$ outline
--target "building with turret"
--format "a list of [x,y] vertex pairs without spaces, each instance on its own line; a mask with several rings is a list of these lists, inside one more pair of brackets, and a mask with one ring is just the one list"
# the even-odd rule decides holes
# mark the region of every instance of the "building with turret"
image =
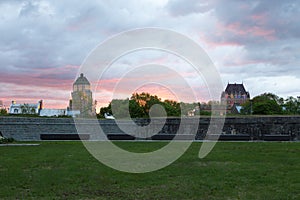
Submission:
[[250,100],[250,95],[248,91],[247,92],[243,84],[235,84],[237,83],[232,84],[228,83],[226,88],[225,91],[222,92],[221,98],[221,102],[226,105],[227,111],[229,111],[233,108],[234,104],[235,106],[237,105],[239,106],[245,103]]
[[71,94],[72,98],[70,101],[69,105],[69,109],[74,112],[79,111],[81,115],[94,115],[95,113],[95,105],[93,102],[91,87],[90,83],[86,77],[85,77],[82,72],[80,75],[74,83],[73,86],[73,91]]

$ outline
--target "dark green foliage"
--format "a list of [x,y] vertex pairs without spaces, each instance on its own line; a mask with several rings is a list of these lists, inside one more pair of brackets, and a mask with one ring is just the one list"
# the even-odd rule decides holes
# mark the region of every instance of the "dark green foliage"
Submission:
[[2,137],[1,139],[0,137],[0,144],[4,144],[13,143],[15,140],[12,138],[6,138]]
[[[116,100],[112,100],[108,107],[103,107],[100,109],[100,113],[96,116],[99,118],[104,118],[104,114],[107,113],[111,115],[114,114],[114,117],[119,118],[130,118],[128,117],[135,118],[141,118],[146,116],[144,109],[134,100],[130,100],[128,99],[124,100],[114,99]],[[128,111],[128,106],[129,108],[129,114]],[[130,113],[130,117],[129,115]]]
[[97,114],[97,118],[104,118],[104,115],[105,113],[112,114],[111,107],[111,103],[106,107],[102,107],[100,108],[100,112],[101,113]]
[[[171,100],[167,100],[163,101],[155,95],[151,95],[148,93],[140,93],[142,94],[134,93],[130,99],[121,100],[119,99],[115,99],[106,107],[101,108],[99,113],[98,118],[102,118],[105,113],[113,114],[115,118],[148,118],[151,110],[151,114],[155,117],[163,117],[165,113],[169,116],[180,116],[181,113],[180,108],[180,103]],[[155,105],[159,105],[163,107],[165,111],[156,107],[152,107]],[[129,109],[129,114],[128,112]]]
[[267,101],[258,102],[254,103],[253,108],[253,114],[271,115],[276,114],[282,114],[282,110],[281,106],[278,105],[275,101],[271,100],[265,100]]
[[181,114],[181,104],[175,101],[169,100],[165,100],[162,104],[162,105],[165,109],[167,114],[167,116],[180,116]]
[[289,97],[283,102],[285,102],[284,105],[284,113],[289,114],[300,114],[300,98]]
[[[152,113],[156,117],[164,116],[166,112],[166,114],[173,117],[184,116],[188,115],[188,112],[194,110],[194,115],[211,115],[211,106],[220,104],[218,102],[210,101],[207,103],[179,103],[175,101],[170,100],[166,100],[162,101],[160,98],[155,95],[152,95],[148,93],[140,93],[142,94],[134,93],[130,99],[122,100],[114,100],[110,103],[108,107],[104,107],[100,109],[100,113],[98,114],[98,118],[103,118],[105,112],[113,115],[118,118],[148,118],[149,116],[150,109],[154,105],[161,105],[165,111],[158,110]],[[265,93],[255,97],[251,100],[242,105],[243,107],[240,114],[248,115],[252,114],[257,115],[263,115],[300,114],[300,97],[294,98],[295,97],[290,97],[284,100],[283,98],[276,95],[272,93]],[[112,103],[116,105],[114,107],[115,109],[113,114],[112,110]],[[129,114],[127,112],[129,106]]]
[[[117,118],[149,118],[150,110],[152,117],[165,117],[165,115],[172,117],[187,116],[189,111],[194,111],[194,116],[205,115],[211,115],[210,109],[212,103],[218,103],[216,102],[210,102],[207,104],[203,103],[203,106],[198,103],[189,103],[177,102],[173,100],[163,100],[156,95],[152,95],[148,93],[143,93],[139,94],[134,92],[130,99],[124,99],[126,100],[119,99],[115,99],[106,107],[102,107],[99,114],[97,114],[97,118],[104,118],[104,114],[107,113]],[[128,106],[129,108],[129,115],[128,112]],[[207,110],[201,110],[202,108]],[[160,106],[153,106],[158,105]]]
[[200,115],[209,116],[213,113],[206,111],[200,111]]
[[196,108],[198,108],[198,109],[195,114],[198,115],[199,115],[199,113],[200,103],[187,103],[181,102],[180,105],[182,114],[185,115],[190,111]]
[[282,108],[278,103],[278,96],[275,95],[270,93],[266,93],[259,96],[253,98],[253,114],[260,114],[267,115],[278,114],[282,114]]
[[253,98],[252,100],[248,102],[243,105],[242,114],[248,114],[265,115],[282,114],[282,106],[278,103],[280,102],[280,98],[276,95],[271,93],[266,93],[262,94]]
[[242,105],[243,109],[241,110],[242,114],[251,114],[251,110],[253,114],[269,115],[280,114],[289,114],[287,115],[296,114],[300,114],[300,98],[290,97],[284,100],[283,98],[271,93],[265,93],[255,97],[250,101],[249,101]]
[[139,103],[132,99],[130,100],[129,101],[129,107],[130,117],[133,118],[141,118],[145,116],[146,116],[145,110],[138,104]]
[[253,110],[253,102],[251,101],[247,101],[246,103],[242,104],[241,114],[245,115],[249,115],[252,114]]
[[0,115],[7,115],[7,110],[5,109],[0,109]]

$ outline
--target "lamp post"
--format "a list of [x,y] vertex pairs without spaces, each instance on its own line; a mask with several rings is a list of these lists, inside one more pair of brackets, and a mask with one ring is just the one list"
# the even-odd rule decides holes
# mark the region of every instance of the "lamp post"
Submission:
[[296,111],[298,115],[300,111],[300,96],[297,96],[297,102],[296,103],[297,107],[297,111]]
[[250,99],[250,114],[251,116],[253,112],[252,103],[253,100]]

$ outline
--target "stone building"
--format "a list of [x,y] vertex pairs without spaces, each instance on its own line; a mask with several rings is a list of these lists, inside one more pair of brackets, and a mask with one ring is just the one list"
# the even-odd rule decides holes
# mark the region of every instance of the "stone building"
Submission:
[[69,109],[74,112],[79,111],[81,115],[91,115],[95,114],[95,106],[93,102],[91,87],[90,83],[86,77],[81,73],[80,75],[74,83],[73,86],[73,91],[71,94],[72,98],[70,101],[69,105]]
[[231,112],[229,111],[232,109],[233,105],[241,105],[249,100],[250,100],[250,95],[248,91],[247,92],[243,84],[235,84],[237,83],[232,84],[228,83],[226,88],[225,91],[222,92],[221,98],[221,102],[227,105],[227,111]]

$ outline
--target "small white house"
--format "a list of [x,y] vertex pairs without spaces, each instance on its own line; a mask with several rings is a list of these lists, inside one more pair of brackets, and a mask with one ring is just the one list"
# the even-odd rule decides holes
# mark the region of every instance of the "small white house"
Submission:
[[9,110],[9,114],[38,114],[40,109],[40,102],[36,104],[26,104],[28,103],[21,104],[17,104],[16,101],[12,101],[12,105],[11,103]]

